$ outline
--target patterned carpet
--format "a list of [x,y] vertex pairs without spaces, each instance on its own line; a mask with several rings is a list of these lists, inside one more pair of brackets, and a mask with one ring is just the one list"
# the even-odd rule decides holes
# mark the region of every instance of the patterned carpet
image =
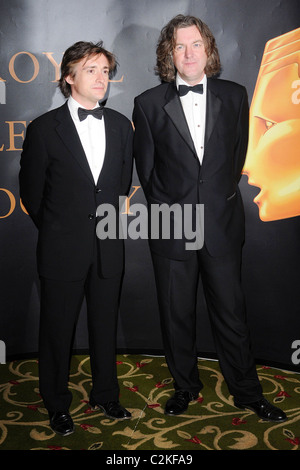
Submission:
[[192,403],[184,415],[176,417],[164,416],[163,407],[167,399],[173,393],[172,380],[168,371],[164,358],[151,356],[117,355],[118,374],[121,391],[119,401],[132,412],[133,419],[119,422],[107,419],[99,410],[93,411],[89,408],[88,400],[91,383],[90,363],[88,356],[73,356],[71,366],[70,385],[73,395],[71,413],[76,426],[75,433],[64,438],[57,435],[48,427],[48,416],[39,395],[37,359],[20,360],[0,365],[0,450],[78,450],[135,451],[144,450],[176,452],[202,450],[300,450],[300,374],[259,366],[257,370],[266,396],[271,402],[284,409],[289,419],[280,425],[259,420],[253,412],[240,410],[233,406],[233,400],[228,391],[216,361],[199,360],[198,365],[200,375],[204,385],[198,400]]

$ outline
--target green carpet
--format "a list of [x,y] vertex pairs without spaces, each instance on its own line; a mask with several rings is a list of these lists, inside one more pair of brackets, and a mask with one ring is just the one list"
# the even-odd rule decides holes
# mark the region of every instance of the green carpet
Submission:
[[38,373],[37,360],[30,359],[14,361],[0,366],[0,450],[77,450],[136,451],[143,450],[176,452],[202,450],[300,450],[300,374],[260,366],[256,367],[267,399],[287,412],[288,420],[280,425],[259,420],[253,412],[240,410],[233,406],[233,399],[229,394],[217,361],[199,360],[198,364],[200,376],[204,386],[197,401],[190,404],[186,414],[176,417],[164,416],[163,408],[166,401],[173,392],[172,380],[164,359],[160,357],[129,355],[117,355],[117,362],[121,404],[130,410],[133,416],[131,420],[119,421],[108,420],[100,411],[91,411],[88,402],[89,392],[91,388],[91,377],[89,356],[72,356],[70,380],[70,388],[73,394],[71,413],[76,426],[75,433],[64,438],[57,435],[48,427],[48,416],[39,394]]

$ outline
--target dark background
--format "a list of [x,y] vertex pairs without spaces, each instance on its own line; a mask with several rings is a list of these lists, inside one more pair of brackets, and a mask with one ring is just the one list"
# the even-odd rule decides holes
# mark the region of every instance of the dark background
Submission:
[[[299,0],[200,0],[196,1],[170,0],[50,0],[0,0],[0,39],[1,49],[0,83],[0,338],[6,345],[7,359],[36,354],[37,348],[39,313],[39,285],[35,262],[35,249],[37,234],[32,222],[20,207],[18,183],[20,152],[26,125],[37,116],[62,104],[64,100],[55,83],[55,68],[44,52],[51,53],[58,65],[66,48],[79,40],[96,41],[102,38],[105,47],[115,53],[120,65],[115,81],[111,84],[107,106],[116,109],[131,119],[134,97],[146,89],[157,85],[159,81],[154,73],[156,44],[161,28],[177,13],[196,15],[208,24],[216,38],[222,64],[222,77],[245,85],[251,101],[265,45],[267,41],[299,27]],[[294,370],[300,369],[292,361],[292,342],[300,338],[300,255],[299,242],[300,236],[299,217],[272,222],[262,222],[259,218],[258,209],[253,199],[260,189],[248,185],[247,177],[243,176],[240,184],[246,211],[246,236],[242,272],[254,353],[257,361]],[[118,351],[163,354],[153,274],[147,240],[127,240],[126,245],[126,266],[118,332]],[[205,304],[200,294],[197,332],[200,357],[216,358]],[[85,309],[83,305],[76,332],[74,350],[83,351],[88,349]],[[140,188],[133,197],[131,203],[146,202]],[[34,54],[39,67],[36,79],[32,78],[37,69],[29,55],[23,52]],[[15,79],[11,72],[13,55],[20,53],[14,60]],[[139,185],[135,170],[132,185]],[[10,133],[13,129],[16,135],[12,141]]]

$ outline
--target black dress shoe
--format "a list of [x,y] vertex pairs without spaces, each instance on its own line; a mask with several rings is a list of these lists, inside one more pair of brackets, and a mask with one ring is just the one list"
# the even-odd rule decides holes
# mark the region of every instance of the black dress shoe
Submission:
[[255,412],[258,417],[266,421],[283,422],[287,420],[286,414],[280,409],[271,404],[267,399],[263,397],[259,400],[255,402],[244,404],[234,401],[235,406],[241,409],[249,409]]
[[56,412],[49,415],[50,419],[50,426],[55,433],[65,436],[72,434],[75,430],[73,421],[69,413],[60,412]]
[[167,401],[165,408],[165,414],[173,416],[179,415],[186,411],[190,402],[195,400],[198,398],[198,394],[187,391],[179,390],[180,391],[176,391],[174,395]]
[[121,405],[118,401],[111,401],[104,404],[99,404],[92,401],[90,401],[90,406],[94,409],[100,408],[104,413],[107,417],[118,420],[129,419],[131,418],[131,413],[123,407]]

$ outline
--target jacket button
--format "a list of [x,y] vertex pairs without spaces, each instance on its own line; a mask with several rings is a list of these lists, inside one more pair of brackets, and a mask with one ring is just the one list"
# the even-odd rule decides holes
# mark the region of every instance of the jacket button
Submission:
[[101,189],[97,187],[96,188],[95,190],[97,194],[98,193],[101,192]]
[[88,217],[90,220],[94,219],[94,214],[89,214]]
[[201,179],[199,181],[200,185],[201,184],[205,181]]

